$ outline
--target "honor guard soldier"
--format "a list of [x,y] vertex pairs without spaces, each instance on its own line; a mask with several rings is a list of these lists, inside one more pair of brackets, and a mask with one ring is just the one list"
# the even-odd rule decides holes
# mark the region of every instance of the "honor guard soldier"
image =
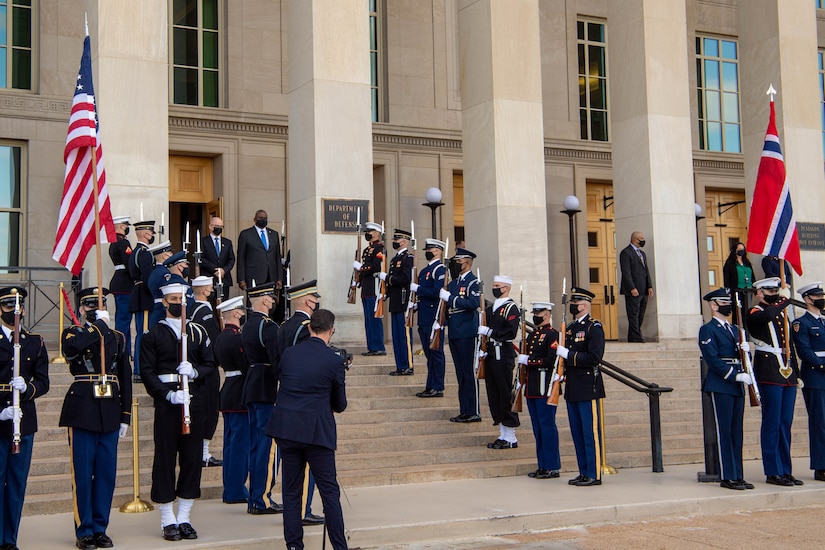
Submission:
[[[31,461],[34,435],[37,430],[37,414],[34,400],[46,394],[49,390],[48,357],[46,348],[41,336],[28,332],[23,328],[24,302],[28,292],[22,287],[12,286],[0,289],[0,374],[0,447],[0,484],[3,488],[2,495],[2,539],[0,548],[16,549],[17,539]],[[19,318],[19,375],[14,377],[15,339],[15,317]],[[19,452],[15,452],[15,433],[19,421]],[[19,408],[14,407],[13,392],[19,392]],[[19,316],[14,312],[19,302]]]
[[379,279],[386,282],[386,288],[388,300],[388,309],[391,315],[391,323],[393,347],[396,369],[388,374],[393,376],[400,375],[413,375],[412,344],[411,328],[406,327],[405,318],[410,292],[410,287],[414,257],[408,250],[411,237],[411,233],[401,229],[395,229],[392,245],[397,252],[389,264],[388,271],[379,273]]
[[114,273],[109,284],[110,293],[114,297],[115,305],[115,329],[123,334],[125,338],[127,354],[131,357],[132,352],[131,335],[131,320],[132,316],[129,310],[130,295],[134,284],[127,268],[133,250],[127,237],[130,229],[129,216],[120,216],[113,219],[117,238],[116,242],[110,244],[108,252],[114,266]]
[[443,338],[439,339],[438,349],[430,350],[430,338],[438,310],[440,290],[444,288],[444,283],[447,270],[442,261],[442,257],[446,248],[446,243],[436,239],[425,239],[425,257],[429,264],[418,273],[418,283],[411,283],[410,288],[418,297],[418,332],[427,361],[428,374],[425,390],[416,394],[417,397],[425,398],[436,397],[443,397],[445,370],[445,359],[443,347]]
[[493,282],[492,293],[495,299],[491,306],[486,308],[486,318],[487,326],[481,325],[477,330],[479,336],[488,337],[487,352],[485,360],[485,384],[490,411],[495,425],[499,425],[500,433],[497,439],[486,446],[491,449],[509,449],[518,447],[515,430],[520,424],[518,414],[511,411],[513,395],[513,371],[517,354],[513,345],[513,341],[518,333],[521,318],[518,306],[509,296],[513,281],[509,276],[496,275]]
[[163,297],[161,289],[162,287],[172,283],[171,278],[171,274],[165,262],[173,256],[171,243],[168,240],[152,246],[147,250],[153,255],[154,266],[148,280],[147,284],[153,299],[153,308],[149,315],[149,327],[155,326],[159,322],[166,317],[166,311],[162,303]]
[[[76,546],[81,549],[110,548],[114,544],[106,533],[108,527],[117,473],[117,439],[125,437],[129,425],[132,394],[131,368],[123,334],[109,328],[110,318],[105,308],[108,289],[102,289],[104,309],[98,309],[98,287],[80,290],[78,312],[83,324],[67,328],[62,334],[62,350],[74,379],[64,399],[59,425],[67,427],[72,463],[72,485],[75,516]],[[101,338],[104,342],[105,362],[101,365]]]
[[790,301],[779,295],[781,280],[777,277],[770,277],[754,282],[759,302],[750,309],[746,322],[753,345],[753,370],[760,392],[762,408],[762,417],[760,437],[763,465],[767,483],[782,486],[803,485],[792,475],[791,446],[791,433],[797,390],[798,370],[795,352],[790,340],[788,321],[785,317]]
[[220,391],[219,409],[222,413],[224,422],[223,471],[223,502],[228,504],[247,503],[249,498],[249,492],[246,487],[249,468],[250,427],[247,409],[243,401],[243,391],[249,365],[244,355],[241,329],[245,316],[244,298],[239,296],[221,303],[217,308],[223,319],[224,329],[216,338],[213,344],[213,350],[216,361],[223,369],[225,374],[224,384]]
[[568,481],[569,485],[582,486],[590,486],[601,485],[601,455],[600,451],[601,429],[600,399],[605,397],[603,381],[599,366],[604,354],[605,342],[604,330],[600,321],[593,319],[590,315],[591,302],[595,295],[587,289],[571,288],[570,313],[575,319],[566,326],[565,342],[568,346],[557,346],[557,354],[565,359],[566,386],[564,392],[571,432],[576,452],[579,476]]
[[140,382],[140,343],[144,333],[149,327],[148,315],[154,308],[154,299],[148,287],[148,281],[155,264],[153,256],[147,249],[155,240],[154,220],[150,221],[141,221],[134,224],[137,241],[127,265],[129,274],[134,284],[130,297],[129,312],[134,314],[135,320],[134,362],[133,369],[135,382]]
[[[448,309],[447,321],[450,352],[454,362],[458,387],[458,393],[460,410],[459,415],[452,417],[449,421],[464,423],[481,421],[478,394],[478,385],[473,368],[476,340],[479,323],[480,288],[478,279],[472,272],[472,264],[476,254],[458,246],[450,264],[451,281],[446,289],[442,288],[438,295]],[[436,331],[442,329],[436,319],[433,325]]]
[[[730,289],[723,287],[707,294],[702,298],[709,303],[713,318],[699,329],[699,346],[708,371],[702,386],[703,391],[711,395],[717,432],[722,480],[719,486],[736,490],[754,489],[754,486],[743,479],[743,420],[745,396],[744,386],[751,383],[750,375],[744,372],[739,352],[738,334],[739,328],[729,322],[732,312]],[[748,342],[742,342],[741,349],[746,353],[750,350]]]
[[532,319],[535,329],[526,337],[525,354],[518,355],[518,362],[526,371],[525,396],[535,438],[538,467],[534,472],[530,472],[528,476],[537,479],[559,478],[560,460],[558,429],[556,423],[556,406],[546,403],[554,380],[556,352],[560,332],[552,327],[552,309],[554,304],[550,302],[532,302]]
[[365,323],[366,340],[368,351],[362,354],[367,356],[378,355],[386,355],[384,340],[384,331],[382,319],[375,317],[376,299],[383,299],[383,295],[379,298],[377,289],[379,285],[378,275],[382,270],[382,264],[385,253],[385,248],[382,241],[383,235],[383,226],[372,222],[366,222],[364,236],[369,245],[364,249],[361,262],[353,261],[353,268],[359,271],[360,275],[361,296]]
[[825,290],[823,290],[823,283],[818,281],[804,286],[798,290],[807,306],[805,314],[793,321],[792,334],[797,353],[801,360],[800,376],[803,382],[802,393],[805,401],[808,417],[810,456],[810,467],[814,472],[814,480],[825,481],[825,321],[822,316],[822,311],[825,307]]
[[[211,342],[214,343],[220,331],[220,327],[209,299],[214,292],[213,279],[207,276],[199,276],[192,280],[191,286],[195,300],[195,307],[191,311],[187,309],[190,319],[201,326],[206,330]],[[203,467],[217,467],[222,466],[222,461],[212,456],[209,449],[209,444],[217,429],[220,385],[220,374],[216,368],[202,383],[207,393],[206,400],[208,405],[207,414],[207,424],[203,446]]]
[[244,352],[249,368],[244,389],[244,402],[247,407],[250,433],[249,476],[249,500],[247,513],[255,515],[280,513],[284,510],[281,505],[271,500],[271,493],[274,486],[278,465],[277,460],[272,460],[275,442],[266,434],[265,430],[275,404],[278,376],[277,367],[278,359],[277,344],[278,326],[268,313],[276,307],[276,286],[274,282],[248,289],[247,294],[251,304],[252,310],[241,332]]
[[[152,477],[151,499],[159,505],[163,538],[172,541],[198,538],[190,520],[190,515],[195,499],[199,498],[202,464],[202,443],[206,426],[206,412],[205,391],[201,383],[216,367],[208,336],[204,328],[192,322],[186,322],[186,331],[182,335],[182,299],[187,287],[177,283],[162,287],[163,304],[167,311],[165,319],[151,329],[143,339],[141,352],[144,363],[142,375],[147,392],[153,399],[155,408],[153,437],[155,444]],[[176,497],[178,501],[177,515],[173,510]],[[186,355],[182,353],[183,338],[186,344]],[[180,468],[176,482],[176,462]]]

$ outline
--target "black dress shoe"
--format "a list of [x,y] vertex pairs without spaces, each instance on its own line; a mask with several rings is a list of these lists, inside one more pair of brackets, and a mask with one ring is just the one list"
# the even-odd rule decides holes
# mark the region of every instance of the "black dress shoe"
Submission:
[[376,353],[372,350],[369,350],[360,354],[363,356],[371,356],[375,354]]
[[745,490],[745,486],[737,480],[722,480],[720,483],[720,487],[735,490]]
[[575,486],[597,486],[602,484],[601,480],[599,479],[590,478],[584,475],[584,478],[576,483]]
[[815,470],[814,477],[815,480],[821,481],[825,481],[825,470]]
[[248,507],[247,513],[253,515],[269,515],[278,514],[282,513],[282,506],[279,510],[274,507],[264,508],[253,507]]
[[536,478],[536,476],[540,473],[544,471],[545,470],[539,469],[536,470],[528,473],[527,476],[531,478]]
[[273,501],[268,509],[275,510],[275,513],[283,513],[283,505]]
[[94,533],[94,539],[95,543],[98,548],[112,548],[114,545],[112,539],[104,533]]
[[770,475],[766,477],[766,483],[775,485],[780,486],[792,486],[794,485],[792,481],[783,476],[778,476]]
[[387,355],[386,351],[382,350],[377,350],[372,353],[372,355],[377,356],[385,356]]
[[443,397],[443,391],[436,390],[432,389],[426,389],[425,391],[417,393],[416,396],[420,398],[426,398]]
[[790,480],[793,484],[793,485],[798,486],[804,485],[804,481],[800,480],[789,474],[786,474],[782,476]]
[[536,474],[536,479],[544,479],[559,478],[560,474],[558,470],[543,470],[542,473]]
[[496,445],[497,445],[501,442],[505,442],[506,441],[499,439],[494,440],[496,441],[487,444],[487,448],[490,449],[497,448]]
[[399,370],[395,370],[389,373],[390,376],[409,376],[414,375],[414,370],[411,368],[405,368],[407,369]]
[[223,500],[223,503],[228,504],[235,504],[248,503],[248,499],[237,499],[235,500]]
[[509,442],[505,440],[498,439],[495,442],[487,444],[487,448],[492,449],[511,449],[519,447],[517,442]]
[[575,485],[580,481],[586,479],[586,476],[582,475],[580,475],[575,478],[568,480],[568,484],[571,485]]
[[452,422],[465,422],[468,417],[469,419],[469,415],[463,414],[463,413],[449,419]]
[[755,488],[756,487],[752,484],[748,482],[743,479],[739,479],[738,481],[745,489],[750,490]]
[[480,422],[482,421],[480,415],[471,415],[466,418],[463,422],[469,423]]
[[197,539],[198,537],[197,533],[190,523],[183,523],[179,525],[179,530],[181,538],[189,540]]
[[138,383],[142,383],[142,379],[140,374],[135,374],[133,378],[133,382]]
[[324,524],[324,517],[310,513],[302,519],[302,525],[307,526],[320,525]]
[[222,466],[223,462],[221,459],[218,459],[212,456],[209,457],[209,458],[203,461],[203,467],[218,467]]
[[181,541],[181,534],[179,529],[176,524],[171,524],[163,527],[163,539],[170,541]]
[[95,537],[92,535],[82,537],[78,538],[76,542],[76,547],[82,550],[92,550],[97,548],[97,545],[95,543]]

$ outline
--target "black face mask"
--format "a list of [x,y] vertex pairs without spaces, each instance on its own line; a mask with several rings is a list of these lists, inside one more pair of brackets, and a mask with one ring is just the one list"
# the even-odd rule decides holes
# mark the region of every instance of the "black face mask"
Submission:
[[268,223],[268,219],[266,218],[262,218],[264,219],[256,219],[255,221],[255,225],[261,229],[266,228]]
[[503,292],[501,288],[493,288],[492,291],[492,293],[495,298],[499,298],[502,296]]
[[96,312],[95,310],[91,310],[86,312],[86,320],[90,323],[94,323],[96,320]]
[[399,244],[401,243],[395,242],[392,243],[392,248],[396,250],[400,249],[401,245]]
[[764,299],[765,302],[769,304],[773,304],[779,301],[780,297],[778,294],[776,295],[765,295],[763,299]]
[[183,269],[181,275],[184,279],[188,279],[190,271],[188,267],[187,267]]
[[182,303],[170,303],[167,307],[169,314],[174,318],[180,318],[182,314]]
[[448,268],[452,279],[456,279],[460,275],[462,267],[460,263],[455,260],[450,260],[449,266]]
[[571,303],[569,306],[569,310],[570,312],[573,316],[577,316],[579,313],[579,306],[580,305]]
[[638,246],[639,248],[643,248],[645,245],[646,241],[644,240],[640,240]]
[[150,237],[148,241],[148,244],[152,245],[155,241],[155,239],[154,235]]
[[126,235],[128,235],[130,231],[130,227],[127,226],[125,229],[123,234]]
[[318,311],[318,310],[320,307],[320,302],[318,302],[314,304],[312,308],[313,311]]
[[540,316],[535,316],[535,314],[532,318],[533,324],[537,326],[541,325],[544,321],[544,317]]
[[[8,312],[3,312],[0,315],[0,319],[9,326],[13,326],[15,321],[15,315],[13,310]],[[23,315],[21,313],[20,317],[21,325],[22,323]]]
[[738,250],[737,249],[736,254],[741,257],[745,257],[746,253],[746,250],[744,249],[740,250]]
[[820,310],[825,309],[825,298],[821,298],[817,299],[814,299],[813,302],[814,307],[815,307]]
[[242,315],[238,320],[239,326],[241,326],[245,323],[246,319],[246,315]]
[[222,233],[223,229],[223,227],[214,227],[213,230],[213,234],[215,235],[219,235]]
[[425,257],[427,261],[430,261],[435,257],[433,253],[428,251],[425,251]]
[[367,242],[371,242],[373,240],[373,236],[372,233],[366,233],[365,232],[364,237]]
[[718,311],[721,315],[726,316],[726,317],[731,315],[733,308],[734,307],[730,304],[726,304],[728,305],[719,305],[718,307]]

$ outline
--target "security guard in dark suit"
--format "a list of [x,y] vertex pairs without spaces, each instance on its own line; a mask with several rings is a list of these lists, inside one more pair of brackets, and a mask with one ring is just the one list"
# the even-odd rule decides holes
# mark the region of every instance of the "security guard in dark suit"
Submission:
[[[2,524],[2,548],[15,549],[30,466],[35,432],[38,428],[35,401],[49,391],[48,356],[42,337],[23,329],[24,301],[28,293],[23,287],[13,286],[0,289],[0,405],[0,487],[3,487],[0,520]],[[14,377],[14,345],[15,305],[18,295],[20,306],[20,355],[19,376]],[[14,414],[21,414],[19,453],[13,454]],[[13,406],[13,390],[18,390],[20,397],[20,411],[16,413]]]
[[[214,292],[213,279],[207,276],[199,276],[192,280],[191,286],[195,301],[194,309],[187,309],[187,313],[190,319],[204,328],[213,344],[221,331],[219,323],[209,299]],[[207,407],[207,423],[203,445],[203,467],[222,467],[222,461],[211,455],[209,447],[210,442],[216,432],[219,414],[220,373],[215,368],[202,383],[207,393],[206,397]]]
[[153,307],[149,315],[149,327],[155,326],[159,322],[166,317],[166,310],[162,303],[163,296],[161,287],[171,284],[171,273],[166,262],[174,256],[171,244],[168,240],[149,247],[148,251],[152,254],[154,262],[154,266],[147,282],[148,288],[152,295],[153,303]]
[[804,384],[802,391],[808,415],[810,458],[810,467],[814,472],[814,480],[825,481],[825,320],[822,316],[822,311],[825,307],[825,293],[822,282],[818,281],[801,287],[798,291],[807,305],[806,313],[793,322],[792,334],[796,349],[801,361],[800,376]]
[[[84,324],[67,328],[62,335],[62,350],[74,379],[65,397],[59,424],[67,427],[73,468],[72,488],[75,511],[75,526],[78,549],[111,548],[113,543],[106,533],[116,480],[118,438],[125,437],[130,420],[132,393],[131,370],[123,333],[109,328],[110,318],[105,308],[108,289],[102,289],[104,309],[98,309],[98,287],[80,290],[78,312]],[[106,373],[102,373],[100,355],[102,338],[104,342]]]
[[[786,333],[786,309],[791,302],[779,295],[781,280],[777,277],[770,277],[754,282],[758,302],[750,309],[746,322],[753,345],[753,370],[761,394],[762,416],[760,437],[763,465],[767,483],[782,486],[803,485],[802,481],[793,477],[790,447],[791,441],[791,429],[797,392],[798,370],[795,352],[790,340],[790,335]],[[786,356],[786,345],[791,355]]]
[[109,284],[110,292],[115,301],[115,329],[122,333],[125,338],[127,354],[131,357],[132,350],[131,337],[131,320],[132,316],[129,310],[130,297],[134,284],[128,270],[128,264],[133,251],[127,236],[130,229],[129,216],[120,216],[113,218],[117,239],[115,243],[110,243],[108,251],[115,270]]
[[307,463],[314,473],[323,503],[330,540],[335,550],[347,548],[340,499],[340,490],[336,477],[335,452],[337,445],[336,425],[333,414],[343,412],[347,405],[345,389],[345,367],[341,356],[327,346],[334,332],[334,313],[320,308],[312,314],[310,325],[311,338],[287,349],[281,359],[281,382],[278,399],[266,431],[277,440],[283,459],[284,536],[288,549],[303,549],[302,506],[302,494]]
[[605,345],[605,336],[601,322],[592,318],[590,312],[591,303],[595,295],[588,290],[575,287],[571,289],[570,312],[575,319],[566,326],[565,342],[566,346],[557,346],[557,352],[564,360],[566,382],[564,392],[571,432],[576,451],[579,475],[567,483],[576,486],[590,486],[601,485],[601,427],[600,400],[605,397],[603,380],[599,365],[603,357]]
[[391,324],[393,347],[396,369],[388,374],[393,375],[414,375],[412,352],[412,331],[405,323],[405,316],[410,295],[410,284],[412,280],[412,271],[414,263],[414,256],[408,249],[411,239],[411,232],[395,228],[392,245],[397,252],[388,265],[388,272],[379,272],[379,279],[386,282],[386,288],[388,299],[388,310],[391,315]]
[[223,369],[225,380],[220,392],[219,409],[223,415],[224,425],[223,468],[223,502],[231,504],[248,502],[249,492],[246,487],[249,470],[249,448],[250,444],[248,411],[243,401],[243,391],[249,365],[244,355],[241,329],[245,316],[244,300],[242,295],[220,303],[218,309],[223,318],[224,330],[218,335],[213,343],[213,350],[216,361]]
[[536,443],[536,450],[538,469],[527,475],[536,479],[558,478],[560,466],[559,437],[556,422],[556,406],[548,405],[547,398],[554,380],[556,353],[555,349],[558,344],[559,332],[553,328],[551,312],[554,304],[550,302],[533,302],[532,307],[532,321],[536,328],[526,337],[525,349],[526,353],[518,355],[518,362],[526,371],[526,384],[524,392]]
[[[481,422],[478,394],[478,384],[473,369],[473,365],[479,321],[480,288],[478,279],[472,272],[472,264],[476,254],[463,248],[458,248],[450,263],[451,281],[446,289],[439,290],[439,298],[444,301],[448,311],[447,321],[450,352],[454,362],[457,380],[460,409],[459,415],[449,419],[453,422]],[[436,320],[433,325],[437,331],[443,329]]]
[[265,430],[275,404],[278,376],[278,353],[277,344],[278,326],[267,313],[276,306],[276,286],[274,282],[250,288],[247,293],[253,309],[241,331],[244,352],[249,368],[244,387],[244,403],[247,407],[250,432],[249,481],[250,494],[247,513],[255,515],[281,513],[283,509],[281,505],[271,500],[271,493],[274,486],[278,466],[276,456],[275,442],[266,434]]
[[155,240],[154,220],[141,221],[134,224],[137,241],[133,249],[127,268],[134,285],[130,297],[129,312],[134,314],[135,320],[134,362],[133,366],[134,378],[135,382],[140,382],[140,343],[144,333],[149,329],[148,317],[154,306],[154,300],[148,286],[148,281],[155,264],[153,256],[147,249]]
[[[708,367],[708,373],[702,384],[702,390],[711,395],[719,445],[722,487],[736,490],[753,489],[754,486],[743,479],[742,449],[743,445],[743,423],[745,386],[753,381],[748,373],[744,372],[739,353],[740,346],[738,342],[739,327],[729,323],[732,310],[730,289],[723,287],[707,294],[702,298],[708,302],[714,317],[699,329],[699,346],[704,360]],[[750,348],[746,341],[741,344],[741,348],[746,354]]]
[[[186,322],[186,333],[181,335],[182,313],[182,299],[187,289],[183,285],[176,283],[162,287],[164,307],[168,310],[166,318],[150,330],[143,339],[141,351],[144,363],[143,382],[149,395],[153,398],[155,411],[153,433],[155,445],[152,478],[151,499],[159,504],[163,538],[167,540],[196,539],[198,534],[189,520],[194,500],[200,497],[200,487],[202,463],[202,443],[206,426],[206,412],[205,393],[202,382],[216,366],[206,329],[192,322]],[[185,423],[181,409],[188,400],[191,420],[188,434],[183,434]],[[187,339],[187,354],[182,358],[181,336]],[[189,395],[182,388],[183,376],[189,379]],[[173,509],[176,496],[178,500],[177,514]],[[175,467],[180,466],[176,482]]]
[[363,251],[361,262],[355,260],[352,267],[360,272],[361,297],[364,316],[366,339],[368,351],[361,354],[366,356],[379,355],[386,355],[384,340],[384,329],[382,319],[374,317],[376,300],[384,297],[377,297],[379,284],[378,274],[382,271],[382,263],[386,252],[382,240],[384,231],[383,226],[372,222],[366,222],[364,237],[369,244]]
[[443,397],[445,370],[444,339],[440,338],[438,349],[430,350],[430,338],[438,309],[440,289],[443,289],[447,270],[442,261],[442,257],[446,248],[446,243],[436,239],[425,239],[425,257],[429,264],[418,273],[418,283],[411,283],[410,288],[418,297],[418,332],[427,361],[428,374],[425,390],[416,394],[417,397],[425,398],[436,397]]

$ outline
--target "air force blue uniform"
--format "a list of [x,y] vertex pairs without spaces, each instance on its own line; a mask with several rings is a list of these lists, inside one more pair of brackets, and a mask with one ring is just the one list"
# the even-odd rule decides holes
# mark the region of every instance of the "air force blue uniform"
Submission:
[[821,475],[825,475],[825,320],[820,316],[815,316],[807,312],[793,322],[792,334],[798,356],[801,360],[800,375],[804,383],[802,391],[807,410],[808,416],[810,451],[810,468]]
[[451,296],[446,305],[448,309],[448,329],[449,345],[455,368],[458,385],[458,393],[461,415],[472,416],[479,415],[478,385],[473,368],[476,339],[478,334],[480,293],[479,281],[471,270],[451,280],[448,286]]
[[428,372],[426,386],[426,390],[444,391],[445,357],[443,347],[444,338],[440,339],[438,349],[430,350],[430,334],[437,315],[439,300],[439,291],[443,288],[446,269],[439,259],[433,259],[418,275],[418,330],[422,345],[427,361]]

